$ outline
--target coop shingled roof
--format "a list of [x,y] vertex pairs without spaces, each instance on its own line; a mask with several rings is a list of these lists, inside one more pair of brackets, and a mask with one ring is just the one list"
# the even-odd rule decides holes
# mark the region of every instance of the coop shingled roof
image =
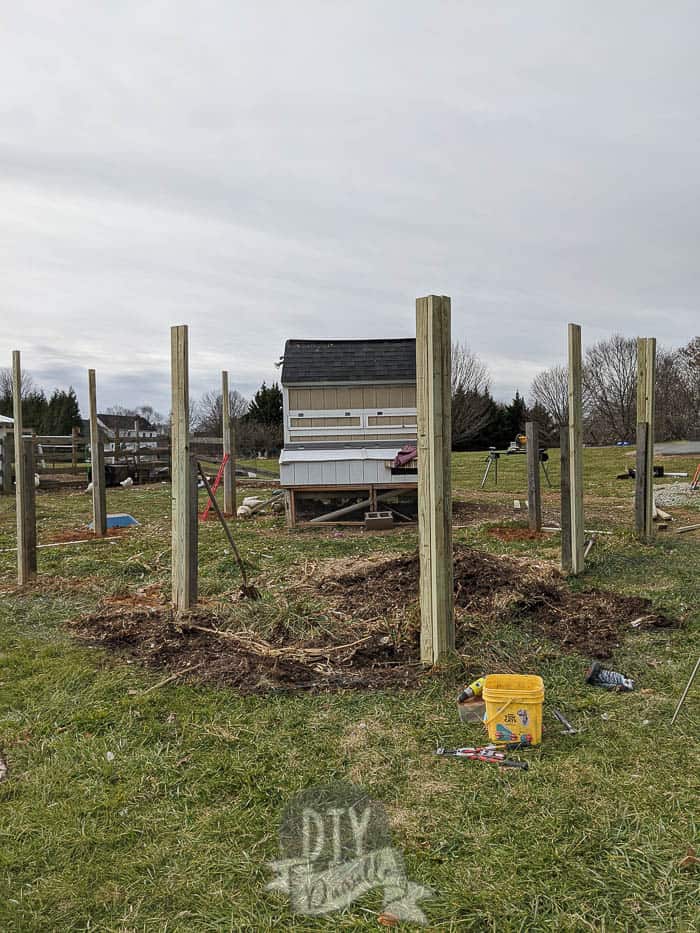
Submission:
[[288,340],[285,345],[282,379],[284,385],[319,383],[384,382],[416,382],[416,347],[414,338],[394,339],[330,340]]

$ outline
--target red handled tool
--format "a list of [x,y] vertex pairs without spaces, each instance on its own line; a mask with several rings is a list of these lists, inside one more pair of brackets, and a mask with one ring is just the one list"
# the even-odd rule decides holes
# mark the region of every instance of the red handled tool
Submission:
[[472,760],[476,760],[488,763],[496,764],[500,767],[509,768],[516,768],[524,770],[528,770],[529,766],[528,762],[511,759],[507,759],[505,753],[496,746],[490,745],[481,747],[466,747],[450,749],[440,748],[436,749],[436,754],[441,756],[454,757]]

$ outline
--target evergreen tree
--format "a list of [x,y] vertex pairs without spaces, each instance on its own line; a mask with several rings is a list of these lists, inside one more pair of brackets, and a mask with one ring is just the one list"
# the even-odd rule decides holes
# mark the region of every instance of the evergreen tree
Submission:
[[262,386],[256,393],[250,405],[246,418],[252,421],[270,428],[278,428],[282,426],[283,420],[283,396],[278,384],[274,383],[269,388],[264,381]]
[[504,408],[504,422],[503,426],[508,435],[507,443],[514,440],[518,434],[524,433],[525,425],[527,417],[527,407],[525,401],[516,389],[516,393],[511,403]]
[[538,423],[540,446],[558,446],[559,440],[558,429],[546,408],[537,401],[527,412],[527,420]]
[[42,422],[42,432],[48,435],[67,435],[71,433],[73,427],[78,427],[81,423],[80,409],[75,391],[71,385],[68,391],[55,389],[49,401]]

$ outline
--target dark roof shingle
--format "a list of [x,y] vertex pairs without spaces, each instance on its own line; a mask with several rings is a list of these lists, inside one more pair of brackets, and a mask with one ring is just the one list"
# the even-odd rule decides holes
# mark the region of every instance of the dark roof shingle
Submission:
[[351,382],[413,382],[416,378],[416,351],[414,338],[399,339],[331,340],[288,340],[285,345],[284,360],[281,380],[283,384]]

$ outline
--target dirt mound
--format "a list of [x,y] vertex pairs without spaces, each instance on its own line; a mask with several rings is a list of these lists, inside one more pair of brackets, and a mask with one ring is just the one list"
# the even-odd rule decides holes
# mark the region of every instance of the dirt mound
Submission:
[[[474,631],[508,619],[526,624],[532,633],[544,635],[564,649],[599,658],[609,657],[624,635],[635,630],[630,623],[641,619],[644,626],[673,626],[674,621],[653,610],[650,600],[596,590],[581,592],[572,590],[552,564],[525,558],[498,556],[464,546],[454,548],[454,585],[457,622],[456,635],[458,649],[467,647],[470,636]],[[335,579],[324,578],[319,585],[324,593],[339,605],[350,605],[356,618],[383,616],[416,615],[419,578],[419,562],[417,554],[367,565],[358,573],[351,570],[339,575],[336,561]]]
[[[221,604],[202,605],[177,623],[158,589],[149,586],[131,595],[106,597],[95,612],[71,624],[73,633],[95,644],[119,650],[149,666],[174,671],[186,679],[227,684],[247,693],[289,688],[304,689],[378,688],[415,685],[420,678],[418,596],[419,565],[417,555],[382,558],[331,560],[320,563],[305,575],[300,587],[326,606],[334,621],[306,636],[291,633],[282,621],[265,637],[236,623],[236,606],[222,611]],[[550,563],[493,555],[460,545],[453,550],[458,650],[469,654],[476,636],[492,633],[497,640],[499,623],[508,621],[523,625],[537,647],[544,637],[566,651],[577,651],[589,657],[607,658],[626,634],[634,633],[638,627],[674,625],[674,621],[654,611],[649,601],[601,591],[574,592]]]
[[97,611],[70,624],[73,633],[93,644],[117,650],[151,667],[171,669],[182,674],[181,680],[218,683],[236,687],[243,693],[269,692],[274,689],[348,689],[366,687],[413,686],[421,675],[410,644],[397,645],[392,637],[382,630],[360,627],[353,637],[317,639],[289,645],[287,635],[281,627],[270,642],[251,632],[230,630],[231,619],[212,608],[201,607],[176,621],[169,606],[134,605],[124,598],[107,598]]

